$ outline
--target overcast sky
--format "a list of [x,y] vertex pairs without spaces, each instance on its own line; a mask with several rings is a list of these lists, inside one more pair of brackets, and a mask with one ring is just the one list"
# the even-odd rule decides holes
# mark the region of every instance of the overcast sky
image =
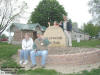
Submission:
[[[84,24],[82,23],[87,23],[90,19],[91,21],[92,16],[91,15],[88,11],[89,11],[88,2],[90,0],[58,0],[61,5],[63,5],[63,7],[64,7],[66,12],[68,12],[68,16],[71,20],[72,19],[73,22],[77,22],[78,23],[78,27],[80,27]],[[28,7],[29,5],[28,11],[30,12],[34,10],[41,0],[26,0],[24,1],[28,2]],[[22,23],[28,22],[25,20],[28,20],[28,18],[24,19],[22,19],[21,22]],[[29,15],[31,14],[27,14],[27,17],[31,16]]]
[[[91,14],[89,14],[88,10],[89,12],[88,1],[90,0],[58,0],[61,5],[63,5],[63,7],[64,7],[66,12],[68,13],[68,17],[71,19],[72,19],[73,22],[77,22],[78,23],[78,27],[81,28],[84,23],[86,23],[92,19],[92,18]],[[18,0],[21,1],[26,1],[28,4],[29,8],[27,9],[28,13],[26,14],[24,14],[24,16],[25,18],[20,20],[20,23],[25,23],[23,24],[27,23],[28,20],[30,16],[32,11],[34,11],[34,7],[35,9],[36,7],[39,3],[41,0]],[[5,32],[5,34],[9,35],[8,34],[8,33]]]
[[73,19],[71,20],[78,23],[78,24],[80,28],[83,24],[84,23],[88,22],[91,18],[92,18],[90,13],[89,12],[88,1],[90,0],[57,0],[59,1],[61,5],[63,5],[65,9],[68,13],[69,18]]

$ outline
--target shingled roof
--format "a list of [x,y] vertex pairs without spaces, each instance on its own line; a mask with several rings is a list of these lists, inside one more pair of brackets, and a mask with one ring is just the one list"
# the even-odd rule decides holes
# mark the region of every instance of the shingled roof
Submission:
[[12,28],[14,26],[18,28],[20,30],[32,30],[36,31],[36,27],[40,27],[43,32],[44,30],[45,32],[46,28],[45,26],[41,26],[41,25],[37,23],[33,24],[23,24],[17,23],[13,23],[10,27]]

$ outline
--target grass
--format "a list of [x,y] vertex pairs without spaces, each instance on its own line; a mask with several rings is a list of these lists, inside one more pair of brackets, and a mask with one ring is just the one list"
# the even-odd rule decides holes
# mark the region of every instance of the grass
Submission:
[[87,70],[85,70],[80,73],[68,74],[64,74],[57,72],[53,70],[40,69],[30,70],[27,71],[23,70],[19,70],[18,73],[19,74],[32,75],[100,75],[100,68],[96,69],[92,69],[89,73]]
[[6,67],[11,68],[13,67],[14,68],[20,67],[20,65],[16,63],[13,59],[11,59],[4,61],[1,65],[2,68],[8,68]]
[[54,70],[49,70],[38,68],[39,69],[25,71],[26,70],[20,70],[16,73],[19,74],[32,75],[61,75],[61,73],[57,72]]
[[18,46],[5,43],[0,43],[0,60],[5,59],[6,60],[10,58],[15,54],[17,53],[17,50],[21,47]]
[[73,47],[85,47],[92,48],[90,47],[94,48],[98,48],[96,47],[100,48],[99,45],[100,47],[100,40],[89,40],[87,41],[82,41],[79,43],[78,43],[75,41],[73,41]]
[[[21,66],[17,64],[12,58],[12,56],[16,54],[18,49],[21,47],[19,46],[13,45],[5,43],[0,43],[0,64],[1,64],[0,66],[5,67],[17,67]],[[53,70],[40,69],[39,67],[39,69],[31,70],[26,71],[22,69],[19,69],[17,73],[19,74],[32,75],[100,75],[100,68],[91,70],[90,72],[86,71],[80,72],[82,73],[72,74],[62,74]],[[82,41],[79,43],[78,43],[75,41],[73,41],[73,47],[90,47],[94,48],[98,46],[100,46],[100,40],[91,40],[87,41]],[[2,63],[2,65],[1,62],[2,61],[5,61],[3,62]]]
[[2,67],[12,67],[16,66],[14,67],[19,66],[15,61],[14,63],[14,60],[12,58],[13,55],[17,53],[17,50],[21,47],[19,46],[13,45],[5,43],[1,42],[3,43],[0,43],[0,62],[1,60],[0,65]]
[[89,73],[87,70],[82,71],[81,73],[73,74],[65,74],[68,75],[100,75],[100,68],[96,69],[92,69]]

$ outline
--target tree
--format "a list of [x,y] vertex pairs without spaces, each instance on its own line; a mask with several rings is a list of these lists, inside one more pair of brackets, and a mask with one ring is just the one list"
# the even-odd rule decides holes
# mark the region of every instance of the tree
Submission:
[[93,17],[93,22],[97,23],[95,24],[100,24],[100,0],[90,0],[88,6],[89,4],[90,9],[91,10],[89,10]]
[[24,10],[26,9],[27,5],[25,2],[21,3],[19,3],[19,0],[0,0],[0,36],[4,30],[13,22],[20,17],[21,17],[22,13],[26,12]]
[[87,33],[92,37],[96,36],[97,34],[98,36],[99,29],[100,27],[98,25],[94,25],[90,23],[86,24],[84,24],[84,32]]
[[38,23],[44,26],[48,26],[48,22],[54,23],[52,22],[57,21],[59,22],[63,20],[63,15],[67,15],[67,13],[65,11],[63,6],[59,4],[60,3],[56,0],[42,0],[39,4],[35,10],[36,11],[33,11],[28,22],[29,23]]

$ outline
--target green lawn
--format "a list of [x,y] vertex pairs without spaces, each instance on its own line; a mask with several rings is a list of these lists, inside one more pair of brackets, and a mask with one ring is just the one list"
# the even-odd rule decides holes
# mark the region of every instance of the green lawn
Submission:
[[61,73],[57,72],[54,70],[49,70],[38,68],[39,69],[25,71],[26,70],[19,70],[18,73],[19,74],[32,75],[63,75]]
[[12,57],[12,55],[16,54],[18,49],[21,47],[13,45],[12,45],[5,43],[0,43],[0,60],[4,59],[8,59]]
[[94,69],[89,72],[85,70],[86,71],[82,71],[81,73],[67,74],[64,74],[57,72],[53,70],[48,70],[42,69],[28,70],[29,71],[21,70],[17,73],[19,74],[23,74],[30,75],[100,75],[100,68],[96,69]]
[[15,53],[16,55],[17,51],[20,47],[20,46],[13,45],[5,43],[0,43],[0,59],[1,63],[0,61],[0,66],[4,67],[8,66],[6,67],[13,67],[20,66],[15,63],[17,62],[13,62],[15,61],[11,58]]
[[[0,66],[5,67],[19,67],[19,66],[11,57],[18,52],[16,51],[21,47],[19,46],[13,45],[5,43],[0,43]],[[60,73],[53,70],[40,69],[36,69],[34,70],[27,70],[29,71],[22,70],[18,70],[17,74],[18,73],[19,74],[34,75],[64,75]],[[89,41],[82,41],[79,43],[78,43],[75,41],[73,41],[73,47],[95,47],[93,48],[98,47],[100,46],[100,40],[91,40]],[[100,68],[92,70],[90,72],[86,71],[84,71],[80,74],[76,73],[78,74],[64,74],[67,75],[100,75]]]
[[82,41],[79,43],[78,43],[75,41],[73,41],[73,47],[89,47],[96,48],[96,47],[100,48],[100,40],[90,40],[86,41]]

